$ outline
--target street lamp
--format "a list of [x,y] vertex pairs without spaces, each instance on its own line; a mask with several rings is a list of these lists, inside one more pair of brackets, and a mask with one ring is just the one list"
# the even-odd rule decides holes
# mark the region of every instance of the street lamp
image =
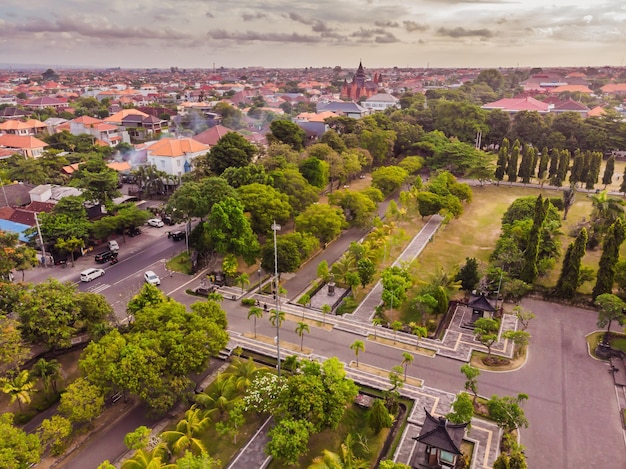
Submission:
[[280,336],[279,332],[280,326],[280,297],[278,289],[279,288],[278,281],[277,254],[277,249],[276,234],[282,227],[274,222],[271,226],[273,232],[274,250],[274,273],[275,289],[276,311],[276,321],[277,365],[277,374],[280,378],[281,370],[280,347]]
[[260,296],[261,292],[262,284],[262,277],[261,279],[262,270],[260,266],[258,270],[259,279],[259,283],[258,290]]

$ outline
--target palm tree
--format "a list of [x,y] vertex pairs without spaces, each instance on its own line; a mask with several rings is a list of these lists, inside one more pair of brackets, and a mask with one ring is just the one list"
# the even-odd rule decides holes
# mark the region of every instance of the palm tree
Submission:
[[207,295],[207,300],[216,301],[214,302],[220,303],[222,302],[224,298],[223,295],[218,292],[212,292]]
[[303,338],[304,332],[310,333],[310,329],[308,325],[304,322],[298,322],[295,331],[299,336],[301,340],[301,348],[300,346],[301,352],[303,349]]
[[270,309],[270,314],[269,319],[272,326],[276,327],[276,326],[280,328],[282,325],[282,323],[285,319],[285,312],[283,311],[278,311],[277,313],[276,309],[272,309],[271,311]]
[[12,378],[3,378],[1,382],[2,384],[2,391],[10,396],[10,403],[12,404],[17,400],[20,411],[22,411],[22,403],[27,404],[31,402],[31,395],[33,391],[34,385],[28,370],[23,370]]
[[325,320],[326,314],[327,314],[331,312],[331,308],[330,305],[326,304],[325,303],[322,307],[323,319],[323,324],[325,327]]
[[242,294],[244,293],[245,286],[250,284],[249,274],[245,273],[241,273],[236,279],[236,283],[240,285],[241,286]]
[[265,370],[257,367],[251,358],[244,360],[237,358],[235,358],[231,366],[231,371],[225,372],[222,376],[231,380],[231,381],[238,390],[244,390],[251,385],[255,377],[260,373],[265,372]]
[[323,450],[322,455],[314,458],[313,462],[307,469],[366,469],[370,467],[369,462],[356,457],[354,453],[354,447],[355,443],[351,434],[349,434],[341,445],[339,453],[335,453],[328,450]]
[[360,340],[357,340],[350,345],[350,349],[354,351],[356,359],[357,365],[357,369],[359,365],[359,358],[358,360],[359,354],[360,352],[365,351],[365,347],[364,342]]
[[394,345],[396,342],[397,332],[402,329],[403,325],[401,321],[395,321],[391,323],[391,328],[393,329],[394,333]]
[[44,390],[47,394],[51,385],[54,392],[57,393],[56,381],[60,376],[60,363],[55,359],[48,361],[42,358],[34,364],[31,370],[32,376],[41,378]]
[[624,208],[623,210],[624,201],[620,199],[609,197],[607,191],[603,191],[598,194],[589,196],[592,202],[593,208],[593,218],[601,221],[602,225],[609,225],[618,218],[624,218]]
[[259,307],[254,306],[256,307],[251,307],[247,315],[247,319],[254,318],[254,338],[258,337],[257,336],[256,331],[256,322],[257,318],[262,318],[263,314],[263,310]]
[[407,373],[407,369],[408,365],[412,364],[414,360],[414,356],[411,353],[407,352],[403,352],[402,357],[403,359],[401,363],[404,367],[404,381],[406,382]]
[[237,391],[235,382],[228,377],[220,373],[215,381],[202,393],[196,395],[196,402],[206,410],[208,414],[215,410],[219,411],[221,416],[230,407]]
[[428,333],[428,329],[426,327],[422,326],[421,326],[415,322],[410,322],[408,325],[412,334],[417,336],[416,345],[416,346],[419,350],[419,344],[421,339],[427,337]]
[[374,327],[375,337],[375,341],[377,338],[377,326],[381,326],[385,324],[386,324],[386,320],[380,317],[374,317],[372,320],[372,324]]
[[167,464],[162,461],[168,457],[167,449],[163,443],[161,443],[151,451],[150,450],[142,449],[137,450],[132,458],[127,460],[122,463],[121,469],[174,469],[178,467],[176,464]]
[[563,220],[567,220],[567,215],[574,202],[575,197],[576,193],[575,186],[571,185],[570,187],[564,190],[562,195],[563,205]]
[[174,454],[181,454],[184,450],[189,449],[196,454],[199,454],[207,452],[205,445],[198,436],[209,426],[211,422],[210,418],[206,416],[200,408],[193,406],[185,413],[185,418],[178,422],[175,430],[163,432],[161,436],[163,440],[167,442]]

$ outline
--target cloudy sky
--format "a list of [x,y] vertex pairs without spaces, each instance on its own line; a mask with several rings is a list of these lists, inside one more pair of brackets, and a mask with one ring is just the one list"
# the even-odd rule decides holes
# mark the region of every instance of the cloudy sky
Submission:
[[361,59],[366,67],[457,67],[626,65],[626,2],[622,0],[314,0],[105,0],[1,0],[0,5],[0,63],[45,64],[52,66],[163,67],[177,66],[191,68],[262,66],[269,67],[340,66],[354,68]]

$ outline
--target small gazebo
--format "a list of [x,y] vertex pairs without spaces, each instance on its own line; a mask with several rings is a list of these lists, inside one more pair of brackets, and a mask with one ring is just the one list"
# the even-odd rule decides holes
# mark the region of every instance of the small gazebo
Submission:
[[[496,308],[491,304],[484,294],[482,294],[471,300],[467,305],[468,307],[472,309],[472,315],[470,323],[473,324],[477,320],[484,317],[488,317],[492,318],[495,312],[496,312]],[[484,316],[486,312],[489,316]]]
[[426,417],[419,436],[412,438],[420,443],[412,461],[412,467],[420,469],[445,469],[454,468],[456,463],[457,457],[462,454],[460,448],[468,423],[462,424],[456,424],[450,423],[445,417],[433,417],[425,408]]

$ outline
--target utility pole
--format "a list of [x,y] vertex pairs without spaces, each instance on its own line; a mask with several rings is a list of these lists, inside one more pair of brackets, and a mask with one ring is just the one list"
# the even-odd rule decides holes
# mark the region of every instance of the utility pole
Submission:
[[275,223],[275,220],[271,227],[273,232],[274,250],[274,280],[275,284],[276,316],[276,333],[277,355],[277,374],[279,378],[281,374],[280,342],[280,299],[278,278],[277,259],[277,246],[276,235],[277,231],[281,229],[281,226]]
[[41,246],[42,256],[42,262],[45,269],[46,266],[46,256],[45,249],[39,223],[38,217],[36,211],[34,215],[35,216],[35,220],[38,233],[39,241]]

